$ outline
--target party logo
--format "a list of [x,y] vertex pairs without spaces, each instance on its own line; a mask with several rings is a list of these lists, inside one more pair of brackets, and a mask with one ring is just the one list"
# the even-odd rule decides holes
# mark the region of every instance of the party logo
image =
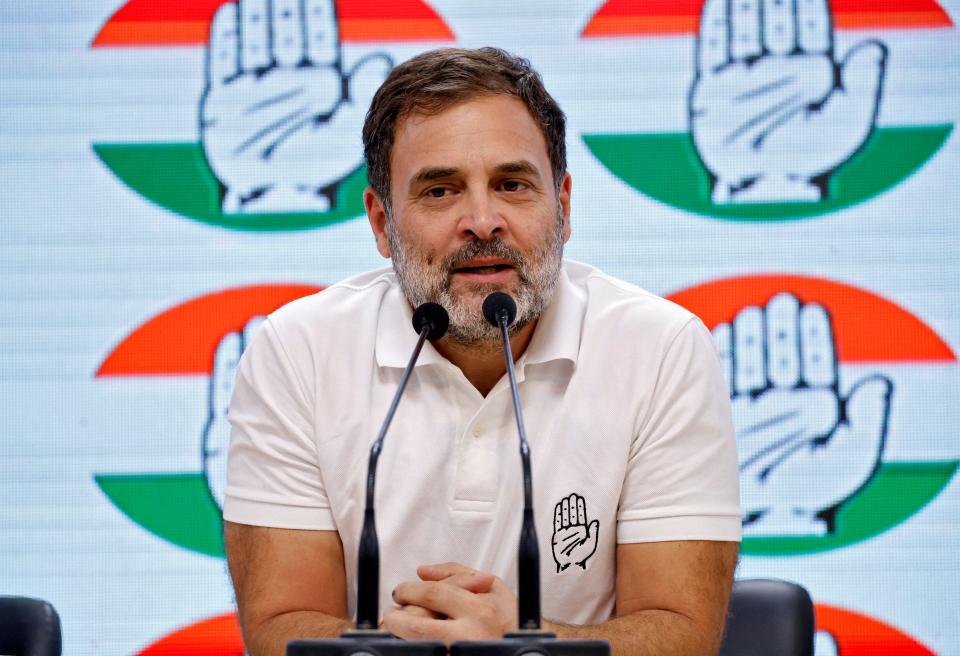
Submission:
[[[881,3],[850,0],[683,0],[672,2],[647,2],[639,0],[608,0],[587,23],[581,35],[585,38],[674,36],[695,35],[693,67],[687,94],[675,100],[686,105],[687,131],[632,134],[586,134],[583,138],[595,157],[612,173],[637,190],[668,205],[707,216],[743,220],[775,220],[820,215],[859,203],[895,186],[921,167],[945,143],[953,125],[877,124],[888,67],[897,59],[883,38],[887,30],[908,30],[922,39],[925,32],[954,28],[949,16],[932,0],[899,0]],[[842,51],[836,46],[838,30],[857,39]]]
[[[454,36],[441,18],[421,0],[398,3],[381,0],[247,0],[238,3],[222,0],[130,0],[110,18],[93,40],[92,48],[148,48],[197,47],[205,50],[205,85],[197,100],[197,139],[189,142],[97,143],[93,148],[104,164],[132,190],[156,204],[185,217],[233,229],[259,231],[304,229],[350,219],[363,213],[362,191],[367,184],[359,137],[371,97],[393,67],[393,58],[386,52],[368,52],[347,67],[346,48],[372,43],[447,42]],[[163,111],[153,107],[128,111]],[[179,84],[173,75],[163,83]]]
[[292,300],[321,290],[317,287],[298,285],[264,285],[225,290],[185,302],[162,313],[135,329],[101,362],[96,378],[112,377],[201,376],[209,378],[206,421],[197,430],[198,457],[196,470],[174,473],[99,474],[95,476],[97,484],[115,506],[133,521],[158,537],[189,550],[223,558],[221,507],[226,476],[226,460],[230,429],[227,414],[239,358],[264,316]]
[[[750,555],[794,555],[831,550],[865,540],[905,521],[937,496],[956,471],[959,461],[896,460],[886,455],[889,440],[936,440],[944,428],[935,421],[923,426],[896,421],[898,395],[921,400],[956,382],[956,356],[946,343],[917,317],[886,299],[863,290],[821,278],[767,275],[718,280],[682,291],[669,298],[697,314],[713,334],[731,396],[740,472],[744,538],[741,552]],[[905,395],[900,386],[920,384],[916,371],[924,370],[936,390]]]

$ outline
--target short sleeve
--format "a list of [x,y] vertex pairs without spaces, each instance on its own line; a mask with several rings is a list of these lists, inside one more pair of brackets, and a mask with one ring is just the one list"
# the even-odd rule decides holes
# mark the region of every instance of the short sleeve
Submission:
[[678,540],[704,540],[737,541],[741,540],[741,518],[736,444],[728,392],[722,377],[719,360],[710,333],[697,318],[691,317],[668,344],[656,375],[652,399],[638,423],[639,429],[631,448],[618,514],[618,543]]
[[310,397],[282,343],[272,319],[268,319],[245,350],[240,362],[228,416],[232,427],[228,461],[227,485],[225,490],[224,519],[238,523],[279,528],[332,530],[336,528],[319,469],[313,435]]

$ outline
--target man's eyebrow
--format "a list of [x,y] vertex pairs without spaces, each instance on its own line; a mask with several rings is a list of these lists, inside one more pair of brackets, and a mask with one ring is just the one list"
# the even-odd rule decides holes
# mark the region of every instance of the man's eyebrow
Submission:
[[456,175],[460,170],[456,168],[446,167],[426,167],[419,170],[412,178],[410,182],[411,187],[450,177]]
[[540,178],[539,170],[530,162],[526,160],[520,160],[499,164],[495,169],[496,173],[507,174],[524,174]]

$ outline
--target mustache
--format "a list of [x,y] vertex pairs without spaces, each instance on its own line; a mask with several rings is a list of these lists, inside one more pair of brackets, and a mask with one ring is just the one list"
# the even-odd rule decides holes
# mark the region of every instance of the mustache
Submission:
[[478,240],[467,243],[452,253],[446,256],[442,262],[442,267],[447,271],[448,279],[452,274],[453,270],[478,257],[490,257],[508,261],[521,275],[526,264],[526,260],[519,250],[504,243],[499,237],[482,241]]

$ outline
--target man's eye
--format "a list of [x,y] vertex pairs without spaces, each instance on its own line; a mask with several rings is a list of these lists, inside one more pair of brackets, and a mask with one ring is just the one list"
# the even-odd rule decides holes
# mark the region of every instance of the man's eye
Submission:
[[518,180],[506,180],[500,184],[504,191],[511,192],[521,191],[528,186],[522,182]]
[[433,187],[428,189],[426,193],[429,196],[433,198],[441,198],[446,195],[447,189],[443,187]]

